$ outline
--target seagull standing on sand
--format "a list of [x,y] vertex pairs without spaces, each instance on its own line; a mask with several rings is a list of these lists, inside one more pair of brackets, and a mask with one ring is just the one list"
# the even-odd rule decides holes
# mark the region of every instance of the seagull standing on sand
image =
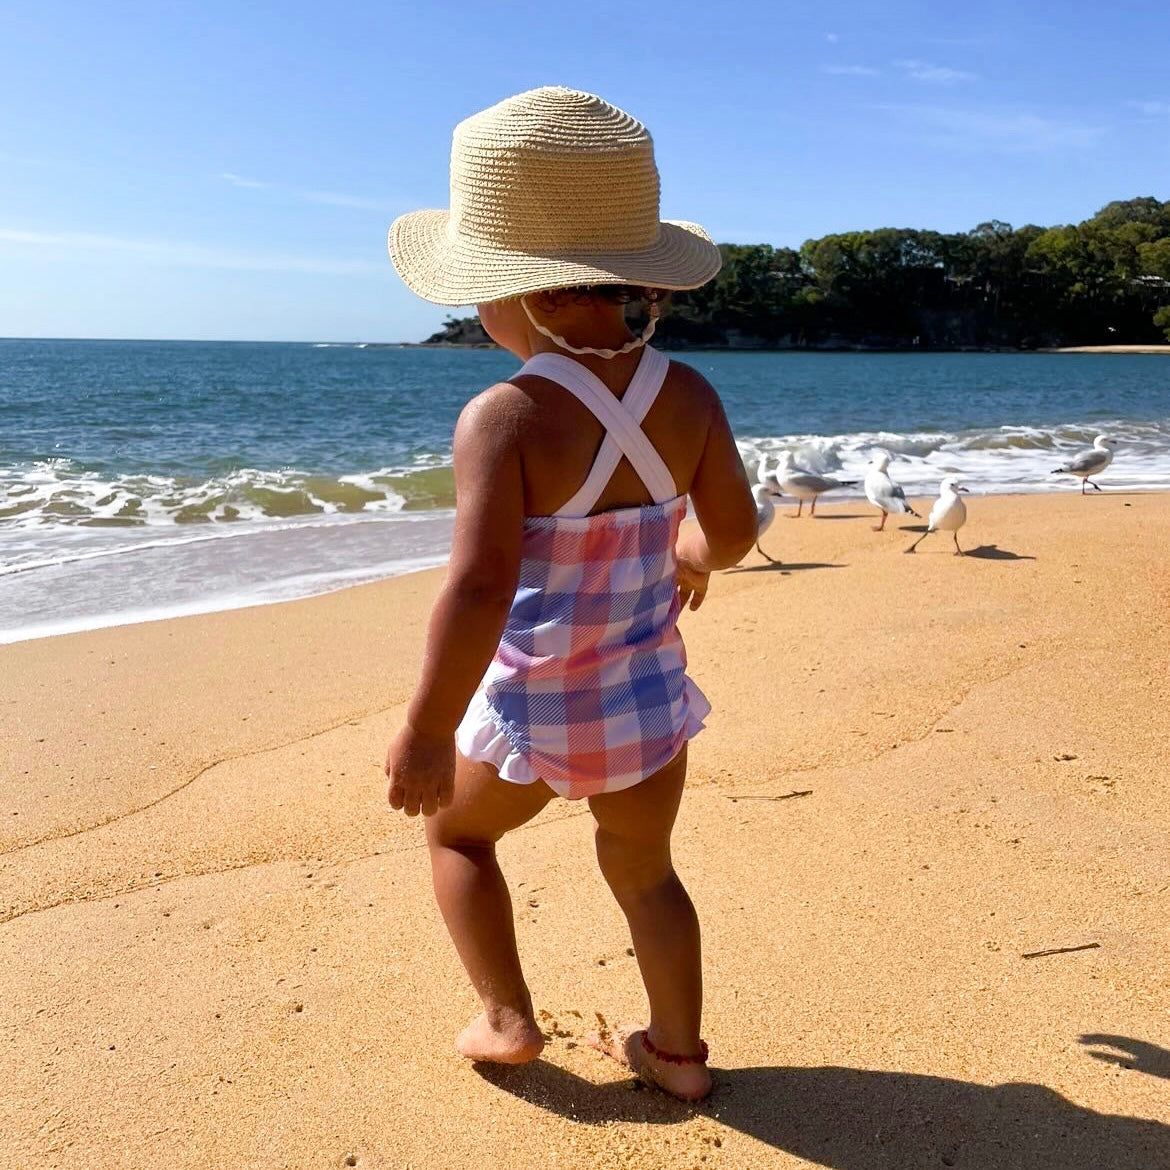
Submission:
[[757,469],[757,484],[773,494],[779,494],[780,490],[775,471],[768,468],[769,456],[765,453],[760,459]]
[[883,531],[888,513],[918,515],[907,502],[903,488],[894,482],[887,472],[891,457],[888,452],[878,451],[871,460],[871,467],[865,476],[864,485],[866,495],[869,501],[882,511],[881,523],[872,530]]
[[959,477],[949,476],[941,481],[939,498],[932,507],[929,515],[927,530],[905,551],[912,554],[920,542],[928,535],[936,531],[951,531],[954,541],[957,555],[964,555],[957,539],[957,530],[962,527],[966,520],[966,507],[959,494],[968,490],[960,485]]
[[817,474],[796,465],[791,451],[785,451],[780,454],[778,467],[774,473],[781,493],[798,498],[798,511],[795,515],[800,517],[805,499],[811,500],[810,515],[815,515],[816,498],[823,492],[853,485],[833,478]]
[[1103,435],[1099,435],[1094,440],[1093,447],[1076,455],[1061,467],[1054,470],[1051,474],[1071,474],[1082,478],[1081,494],[1085,495],[1085,485],[1088,484],[1098,491],[1103,490],[1088,477],[1103,472],[1110,464],[1113,458],[1113,449],[1117,444],[1117,440]]
[[779,563],[765,553],[762,549],[759,542],[762,536],[772,524],[775,514],[775,508],[771,498],[778,493],[762,481],[753,488],[753,493],[757,506],[757,535],[756,550],[770,563],[775,564]]

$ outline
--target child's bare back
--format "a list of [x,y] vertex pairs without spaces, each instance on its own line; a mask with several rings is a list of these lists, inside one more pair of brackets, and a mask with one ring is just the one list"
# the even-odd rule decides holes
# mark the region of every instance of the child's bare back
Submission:
[[[552,515],[580,486],[590,469],[605,432],[600,421],[563,387],[540,377],[525,377],[487,389],[472,405],[488,426],[507,419],[513,424],[524,470],[524,509],[526,515]],[[681,363],[672,361],[663,386],[640,426],[668,466],[680,495],[690,493],[711,428],[722,412],[716,394],[700,373]],[[595,512],[651,504],[647,489],[627,459],[622,459],[594,508]],[[624,359],[620,366],[594,358],[594,363],[583,362],[620,399],[638,363]]]

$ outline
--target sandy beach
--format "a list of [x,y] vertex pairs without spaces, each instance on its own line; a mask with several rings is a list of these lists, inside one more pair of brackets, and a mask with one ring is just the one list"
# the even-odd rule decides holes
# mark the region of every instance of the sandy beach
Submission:
[[421,825],[387,812],[380,764],[419,666],[426,611],[442,576],[435,570],[301,601],[0,646],[0,1030],[6,1086],[0,1098],[0,1166],[305,1168],[768,1167],[1153,1170],[1170,1165],[1170,733],[1170,495],[1113,493],[1080,497],[1075,484],[1050,496],[970,498],[962,559],[941,534],[904,556],[918,523],[908,516],[875,534],[867,505],[824,503],[815,520],[778,517],[763,543],[780,567],[751,554],[740,569],[718,575],[705,608],[682,618],[693,674],[715,705],[706,732],[694,742],[675,855],[703,921],[713,1097],[694,1108],[646,1089],[583,1043],[601,1013],[609,1023],[641,1019],[645,1005],[622,921],[595,868],[587,807],[560,801],[501,846],[529,982],[551,1040],[541,1061],[518,1070],[478,1070],[454,1058],[450,1042],[476,1005],[433,904]]

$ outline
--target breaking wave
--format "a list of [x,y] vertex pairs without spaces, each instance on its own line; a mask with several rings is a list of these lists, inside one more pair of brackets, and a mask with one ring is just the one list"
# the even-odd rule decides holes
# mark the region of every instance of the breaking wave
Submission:
[[292,469],[272,471],[246,468],[203,479],[147,474],[103,475],[78,468],[72,461],[59,459],[0,469],[0,523],[7,529],[47,526],[132,528],[152,526],[233,524],[284,520],[301,517],[427,510],[454,506],[454,481],[449,465],[394,468],[334,476],[317,475]]
[[740,439],[738,448],[753,478],[762,458],[774,459],[781,450],[793,451],[798,464],[816,472],[860,481],[875,450],[885,449],[893,458],[891,473],[903,486],[934,491],[943,475],[959,474],[974,493],[1042,492],[1061,488],[1061,479],[1051,474],[1071,455],[1091,445],[1096,434],[1107,434],[1119,440],[1114,461],[1101,477],[1102,485],[1137,490],[1170,490],[1170,419],[1156,422],[1111,421],[1067,424],[1048,428],[1008,426],[952,432],[926,430],[906,432],[873,431],[839,435],[796,434]]

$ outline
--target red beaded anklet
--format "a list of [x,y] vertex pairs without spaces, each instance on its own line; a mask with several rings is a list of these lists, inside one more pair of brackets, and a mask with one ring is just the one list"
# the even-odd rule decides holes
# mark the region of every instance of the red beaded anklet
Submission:
[[700,1053],[696,1055],[681,1055],[666,1052],[658,1048],[649,1040],[647,1030],[642,1030],[641,1035],[641,1044],[645,1051],[657,1059],[667,1063],[682,1065],[693,1064],[707,1064],[709,1052],[707,1042],[700,1040]]

